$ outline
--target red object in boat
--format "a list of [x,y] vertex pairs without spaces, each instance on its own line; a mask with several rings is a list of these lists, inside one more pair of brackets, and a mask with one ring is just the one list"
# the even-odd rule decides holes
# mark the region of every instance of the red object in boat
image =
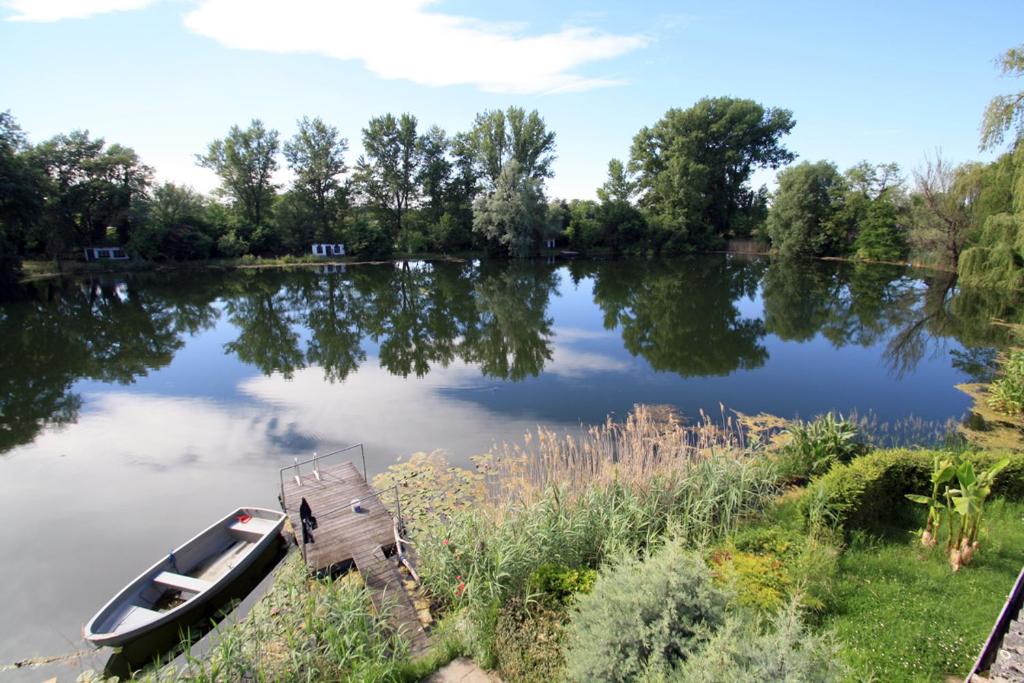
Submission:
[[252,519],[251,515],[247,514],[242,514],[237,516],[238,523],[239,522],[243,524],[247,523]]

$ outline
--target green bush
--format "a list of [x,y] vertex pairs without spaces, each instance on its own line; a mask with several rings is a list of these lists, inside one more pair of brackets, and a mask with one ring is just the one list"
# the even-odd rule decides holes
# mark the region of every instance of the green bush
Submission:
[[499,611],[496,625],[495,650],[497,665],[503,680],[512,683],[548,682],[561,679],[564,666],[563,645],[565,638],[565,624],[569,621],[565,606],[556,600],[546,599],[528,605],[522,599],[512,598]]
[[996,410],[1012,416],[1020,416],[1024,409],[1024,349],[1013,349],[1001,366],[1001,376],[990,385],[988,402],[990,407]]
[[732,549],[720,549],[712,554],[711,565],[719,582],[725,585],[733,596],[737,606],[760,612],[772,612],[780,607],[792,589],[792,581],[783,562],[777,557],[771,554],[758,554]]
[[800,546],[804,541],[804,536],[794,531],[776,526],[749,526],[742,529],[732,536],[732,542],[737,550],[758,554],[771,554],[782,557],[791,557],[799,553]]
[[529,584],[532,591],[549,595],[561,602],[565,603],[577,593],[590,593],[598,573],[594,569],[582,568],[572,568],[552,563],[546,563],[537,568],[530,577]]
[[725,624],[700,651],[660,679],[680,683],[718,683],[722,681],[750,682],[771,681],[791,683],[827,683],[844,680],[846,672],[839,656],[839,648],[830,634],[812,633],[803,623],[797,603],[791,602],[764,625],[740,613],[729,616]]
[[217,242],[217,251],[222,255],[229,258],[233,257],[248,256],[249,244],[232,229],[220,236]]
[[865,453],[868,447],[859,439],[856,423],[830,413],[809,422],[795,421],[787,430],[789,441],[782,449],[777,461],[780,478],[793,483],[801,483],[828,472],[834,464],[847,462]]
[[643,560],[628,557],[600,574],[590,594],[579,596],[569,631],[569,646],[566,656],[568,679],[576,681],[630,681],[646,674],[666,673],[697,650],[724,621],[726,595],[716,587],[708,568],[698,553],[682,550],[680,543],[672,542]]
[[[805,517],[810,517],[812,500],[821,500],[831,518],[848,533],[854,529],[879,529],[908,519],[911,503],[905,499],[905,494],[931,490],[930,478],[935,451],[896,449],[877,451],[836,467],[810,485],[801,500],[801,507]],[[996,476],[992,489],[992,497],[1003,497],[1015,500],[1024,499],[1024,453],[1012,452],[987,451],[963,454],[962,458],[974,464],[976,468],[987,469],[1003,458],[1010,458],[1010,464]]]
[[356,216],[346,227],[344,231],[344,237],[348,252],[353,255],[362,258],[387,258],[393,253],[394,246],[390,235],[376,221],[372,221],[363,216]]
[[734,605],[763,614],[775,612],[787,602],[798,598],[801,605],[819,614],[825,611],[831,601],[833,580],[837,570],[839,549],[830,539],[813,534],[802,534],[776,526],[752,526],[740,531],[712,553],[711,562],[717,580],[730,588]]

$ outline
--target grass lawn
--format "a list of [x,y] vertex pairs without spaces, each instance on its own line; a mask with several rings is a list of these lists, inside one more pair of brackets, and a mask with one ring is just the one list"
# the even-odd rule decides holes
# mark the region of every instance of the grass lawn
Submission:
[[910,533],[897,531],[881,536],[856,536],[842,556],[835,586],[835,602],[824,623],[835,630],[846,658],[853,670],[853,680],[904,681],[941,681],[947,673],[966,677],[1024,562],[1024,504],[996,500],[987,505],[980,548],[971,565],[953,574],[941,549],[926,551]]

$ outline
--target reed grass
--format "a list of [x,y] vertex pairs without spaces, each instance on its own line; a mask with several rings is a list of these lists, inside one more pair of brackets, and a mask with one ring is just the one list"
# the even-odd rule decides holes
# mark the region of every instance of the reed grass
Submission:
[[400,681],[417,680],[411,672],[405,641],[391,629],[385,614],[375,614],[367,591],[355,574],[336,580],[309,580],[300,555],[294,554],[282,568],[274,586],[245,619],[225,629],[213,651],[204,660],[187,655],[187,667],[183,670],[170,667],[137,678],[152,683],[212,683],[222,681]]
[[611,558],[637,555],[671,537],[688,546],[702,546],[735,530],[743,520],[762,509],[778,492],[773,464],[746,444],[747,433],[733,417],[718,425],[705,418],[697,426],[685,426],[675,417],[666,418],[640,406],[622,424],[609,421],[575,436],[561,435],[541,428],[521,445],[506,445],[476,463],[485,476],[488,496],[476,505],[458,508],[423,525],[415,540],[425,588],[439,606],[466,612],[466,635],[471,651],[485,665],[494,661],[494,633],[499,607],[513,595],[529,600],[529,578],[542,564],[598,568]]
[[695,422],[687,424],[673,411],[662,406],[636,405],[623,422],[616,422],[610,417],[602,424],[586,428],[578,435],[564,434],[542,427],[525,435],[523,444],[502,444],[491,453],[474,459],[476,466],[485,477],[485,484],[493,502],[502,508],[539,501],[551,486],[566,488],[570,495],[590,488],[607,486],[613,483],[628,486],[646,486],[653,478],[674,477],[693,465],[724,453],[742,457],[750,455],[769,439],[765,437],[785,423],[766,422],[738,414],[729,414],[724,410],[717,421],[702,411]]

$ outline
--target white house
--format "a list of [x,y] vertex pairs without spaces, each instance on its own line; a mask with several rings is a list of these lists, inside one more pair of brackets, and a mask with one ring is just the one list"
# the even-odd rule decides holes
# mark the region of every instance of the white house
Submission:
[[345,249],[343,244],[338,244],[321,243],[312,245],[312,255],[321,257],[340,256],[345,256]]
[[127,260],[129,257],[125,253],[121,247],[85,247],[84,252],[86,261],[107,260]]

